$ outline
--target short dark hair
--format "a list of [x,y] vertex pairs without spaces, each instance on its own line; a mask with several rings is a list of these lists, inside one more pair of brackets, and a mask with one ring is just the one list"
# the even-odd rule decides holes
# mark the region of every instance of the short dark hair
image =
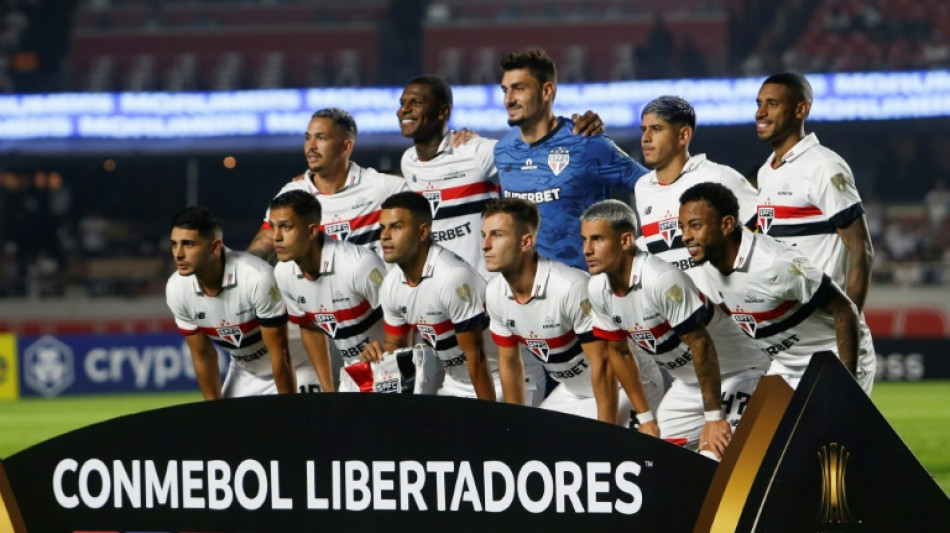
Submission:
[[680,205],[695,201],[705,201],[716,210],[721,217],[727,216],[731,216],[736,219],[737,226],[740,225],[739,218],[739,208],[738,201],[734,193],[727,187],[719,183],[713,182],[702,182],[691,187],[684,192],[680,197]]
[[204,238],[211,239],[222,238],[223,232],[220,221],[214,213],[206,207],[202,206],[193,206],[184,209],[176,214],[172,222],[171,229],[179,228],[198,231],[199,235]]
[[500,61],[500,66],[504,72],[512,70],[523,69],[527,69],[542,85],[547,82],[557,83],[557,69],[554,61],[547,53],[544,49],[538,48],[513,52]]
[[296,215],[311,223],[320,223],[322,215],[321,205],[315,196],[302,190],[293,190],[281,194],[276,197],[270,202],[269,207],[271,211],[278,208],[289,208],[293,210]]
[[450,85],[443,78],[433,75],[427,74],[412,78],[405,85],[416,84],[426,85],[430,87],[438,105],[453,105],[453,95]]
[[803,75],[793,72],[785,72],[769,76],[762,84],[778,84],[783,85],[790,89],[797,99],[798,102],[803,101],[811,103],[813,99],[813,93],[811,85]]
[[663,95],[649,102],[643,109],[641,114],[641,118],[649,113],[664,121],[671,124],[686,125],[695,130],[696,124],[696,116],[695,111],[691,104],[681,97],[669,95]]
[[351,114],[340,108],[324,108],[313,113],[312,118],[322,118],[331,120],[335,126],[341,129],[347,138],[351,139],[355,139],[357,132],[357,126],[355,121]]
[[596,203],[587,208],[580,217],[581,222],[588,222],[598,220],[602,220],[607,222],[612,230],[619,232],[630,232],[636,235],[637,229],[637,222],[636,215],[631,207],[619,200],[613,199],[608,199]]
[[432,221],[432,211],[428,200],[420,194],[412,191],[402,191],[394,194],[385,199],[381,205],[381,209],[395,209],[400,208],[408,210],[412,215],[415,221],[427,223],[431,225]]
[[485,219],[493,215],[501,213],[510,214],[515,221],[525,224],[531,233],[536,233],[539,227],[540,215],[536,205],[520,198],[495,198],[487,202],[482,211],[482,218]]

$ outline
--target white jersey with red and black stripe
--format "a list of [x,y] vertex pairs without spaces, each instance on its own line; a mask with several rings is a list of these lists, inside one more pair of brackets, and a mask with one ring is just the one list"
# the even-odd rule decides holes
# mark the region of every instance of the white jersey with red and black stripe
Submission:
[[292,261],[278,263],[275,268],[275,276],[288,310],[291,322],[298,324],[315,324],[339,352],[347,365],[359,360],[361,354],[370,341],[381,339],[383,335],[382,312],[379,302],[379,290],[385,275],[386,267],[382,260],[366,248],[343,241],[335,241],[322,234],[321,264],[317,278],[312,280],[306,278],[297,264]]
[[[431,243],[420,281],[416,286],[410,286],[401,268],[392,268],[386,276],[380,290],[380,300],[383,313],[385,330],[390,334],[401,336],[414,329],[428,346],[433,348],[445,372],[443,388],[462,391],[472,388],[465,354],[458,344],[456,333],[478,328],[486,329],[488,321],[485,311],[485,282],[479,273],[464,260],[436,243]],[[492,358],[490,351],[486,350],[492,373],[497,376],[497,354]]]
[[841,286],[845,286],[847,267],[847,252],[837,230],[848,225],[865,213],[850,167],[838,154],[820,144],[815,133],[806,136],[782,157],[781,164],[776,168],[771,167],[776,157],[774,152],[758,171],[758,228],[764,233],[787,245],[796,247]]
[[589,398],[594,396],[588,362],[580,344],[594,341],[587,290],[588,274],[578,269],[540,256],[531,297],[526,303],[518,303],[510,286],[503,276],[497,276],[489,282],[486,299],[492,337],[498,345],[510,347],[522,344],[540,361],[550,377],[560,383],[576,396]]
[[[838,228],[846,227],[864,214],[864,208],[850,167],[837,153],[820,144],[815,133],[807,135],[785,154],[777,168],[773,168],[776,154],[772,154],[758,171],[758,228],[764,233],[787,245],[795,247],[828,275],[841,287],[847,287],[849,254],[838,232]],[[870,393],[876,371],[877,361],[870,331],[862,313],[860,317],[860,336],[858,370],[857,378],[866,392]]]
[[655,169],[638,181],[634,188],[636,208],[641,226],[641,234],[637,240],[638,247],[688,273],[701,291],[710,296],[710,288],[703,285],[703,277],[694,275],[692,268],[696,266],[682,242],[682,231],[678,228],[679,198],[686,190],[699,183],[710,182],[722,184],[731,190],[738,198],[740,223],[748,225],[754,223],[756,212],[756,189],[740,174],[730,167],[709,161],[704,154],[697,154],[688,159],[679,177],[670,184],[660,184]]
[[597,337],[613,341],[629,340],[636,350],[652,357],[676,379],[695,385],[697,381],[691,352],[679,335],[704,326],[717,348],[720,373],[723,377],[756,368],[763,371],[768,367],[769,361],[762,349],[739,329],[725,313],[700,293],[689,276],[672,265],[652,255],[641,252],[635,256],[628,284],[628,293],[621,295],[612,291],[607,274],[602,273],[591,278],[589,287],[594,333]]
[[[308,170],[304,179],[289,182],[278,192],[277,196],[291,190],[302,190],[311,194],[319,200],[322,210],[322,223],[320,229],[335,239],[365,246],[381,257],[382,253],[379,245],[380,233],[379,217],[382,202],[391,195],[408,189],[405,180],[399,177],[381,173],[371,168],[363,168],[351,161],[344,188],[334,194],[321,194],[314,183],[314,176]],[[264,227],[269,228],[270,210],[265,212]]]
[[271,358],[264,344],[260,328],[278,326],[287,322],[288,316],[270,264],[248,253],[235,251],[225,248],[222,287],[220,293],[213,297],[205,295],[196,276],[183,276],[176,272],[169,277],[166,287],[167,304],[174,316],[177,326],[183,335],[204,334],[217,345],[230,354],[233,363],[256,376],[272,376]]
[[414,146],[404,152],[401,162],[401,169],[409,189],[422,194],[429,202],[433,217],[432,230],[433,240],[461,257],[474,266],[485,279],[489,279],[494,275],[487,271],[481,251],[480,229],[482,208],[490,200],[499,196],[498,174],[494,164],[494,152],[495,140],[478,137],[454,148],[451,143],[453,132],[448,132],[442,141],[434,158],[424,161],[420,160]]
[[719,292],[733,319],[747,335],[754,339],[772,359],[793,374],[801,375],[814,353],[823,351],[838,352],[833,316],[820,308],[834,282],[798,250],[788,247],[765,235],[752,233],[744,228],[738,253],[731,273],[725,277],[710,263],[703,264],[702,271]]

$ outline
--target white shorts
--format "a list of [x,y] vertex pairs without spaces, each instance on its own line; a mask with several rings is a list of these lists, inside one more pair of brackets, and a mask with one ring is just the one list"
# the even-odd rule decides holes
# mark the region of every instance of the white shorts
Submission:
[[[278,393],[275,381],[272,374],[260,376],[252,373],[237,365],[232,361],[229,366],[227,375],[222,386],[222,398],[231,398],[273,394]],[[308,359],[295,366],[294,370],[296,378],[298,392],[320,392],[319,383],[315,370]]]
[[774,359],[769,366],[766,375],[778,375],[784,378],[787,383],[794,389],[797,387],[807,367],[808,366],[794,367],[785,365]]
[[[476,392],[471,382],[463,382],[447,377],[443,381],[442,386],[438,389],[437,394],[441,396],[449,396],[469,398],[477,398]],[[492,377],[496,396],[495,400],[500,402],[504,401],[500,379],[497,372],[493,372]]]
[[[639,369],[642,386],[650,407],[653,412],[657,411],[668,388],[667,382],[664,380],[663,373],[653,357],[643,353],[639,350],[635,350],[637,364]],[[622,396],[626,395],[621,390]]]
[[[662,401],[656,413],[661,438],[696,451],[699,438],[705,425],[704,406],[700,387],[698,383],[687,383],[681,380],[675,380]],[[763,372],[758,369],[738,373],[722,379],[721,384],[724,417],[734,429],[737,425],[748,403]]]
[[[296,370],[298,392],[323,392],[301,337],[299,325],[294,324],[288,324],[288,341],[291,357]],[[327,342],[332,375],[334,382],[334,391],[339,389],[339,372],[344,365],[343,358],[332,342]],[[305,364],[309,367],[309,371],[301,366]]]
[[525,379],[525,406],[539,407],[545,397],[547,383],[546,372],[543,365],[539,359],[528,351],[524,345],[519,344],[524,367]]
[[[596,399],[592,396],[582,396],[569,391],[563,383],[557,386],[540,405],[540,408],[579,416],[596,420],[598,413]],[[632,407],[628,397],[621,388],[618,392],[618,406],[616,423],[624,427],[629,427]]]

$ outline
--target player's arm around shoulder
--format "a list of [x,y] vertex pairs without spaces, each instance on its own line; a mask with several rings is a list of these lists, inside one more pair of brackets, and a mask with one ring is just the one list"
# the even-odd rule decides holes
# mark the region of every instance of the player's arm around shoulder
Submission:
[[646,175],[649,171],[642,165],[623,150],[609,137],[605,135],[597,135],[585,139],[585,146],[586,156],[599,180],[612,187],[624,187],[633,191],[637,182],[641,176]]

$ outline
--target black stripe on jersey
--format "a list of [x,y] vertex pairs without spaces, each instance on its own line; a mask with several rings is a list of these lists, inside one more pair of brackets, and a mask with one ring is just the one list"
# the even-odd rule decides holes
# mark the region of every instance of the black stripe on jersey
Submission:
[[786,319],[780,322],[773,323],[768,326],[756,329],[755,338],[758,339],[770,337],[783,332],[799,324],[810,316],[826,301],[830,294],[832,281],[829,276],[823,274],[821,283],[812,298]]
[[261,341],[263,337],[259,329],[258,331],[251,335],[243,335],[240,346],[236,347],[229,342],[219,339],[212,338],[211,340],[227,351],[228,350],[233,350],[237,348],[247,348]]
[[685,320],[679,324],[673,327],[676,336],[686,334],[708,324],[711,320],[713,315],[712,309],[706,305],[703,305],[693,313]]
[[680,346],[682,342],[678,335],[675,334],[670,336],[667,340],[657,345],[656,345],[654,353],[658,355],[666,353]]
[[577,333],[576,336],[581,344],[585,344],[596,341],[602,340],[594,336],[593,330],[583,333]]
[[756,230],[758,216],[756,212],[745,224],[745,227],[752,231]]
[[838,231],[836,227],[831,221],[821,221],[817,222],[796,224],[781,224],[783,225],[772,224],[768,230],[767,235],[774,238],[779,237],[795,237],[834,234]]
[[670,250],[683,248],[684,246],[682,242],[681,236],[677,235],[673,239],[670,245],[667,245],[666,241],[661,239],[660,240],[652,241],[647,244],[648,251],[652,254],[656,255]]
[[457,337],[454,335],[441,339],[437,339],[434,349],[440,352],[448,350],[457,347],[458,345]]
[[348,237],[347,242],[359,245],[364,245],[373,242],[380,241],[381,229],[377,228],[364,233],[357,235]]
[[456,333],[468,331],[480,326],[483,330],[489,326],[489,318],[486,313],[483,312],[459,323],[453,323],[453,327]]
[[582,352],[581,342],[575,343],[568,349],[563,352],[557,353],[549,352],[547,363],[556,364],[568,362]]
[[[381,307],[377,307],[366,317],[357,323],[347,327],[337,329],[334,339],[338,340],[353,337],[364,333],[380,320],[383,315]],[[317,330],[329,336],[326,331],[318,327]]]
[[285,313],[279,316],[268,318],[258,318],[260,325],[264,327],[278,327],[288,322],[289,318],[288,314]]
[[845,227],[865,213],[862,203],[857,203],[839,212],[830,218],[830,222],[838,228],[843,228]]
[[439,207],[436,215],[435,220],[442,220],[455,217],[473,214],[480,214],[482,211],[484,206],[488,203],[489,199],[484,199],[478,201],[447,207]]

